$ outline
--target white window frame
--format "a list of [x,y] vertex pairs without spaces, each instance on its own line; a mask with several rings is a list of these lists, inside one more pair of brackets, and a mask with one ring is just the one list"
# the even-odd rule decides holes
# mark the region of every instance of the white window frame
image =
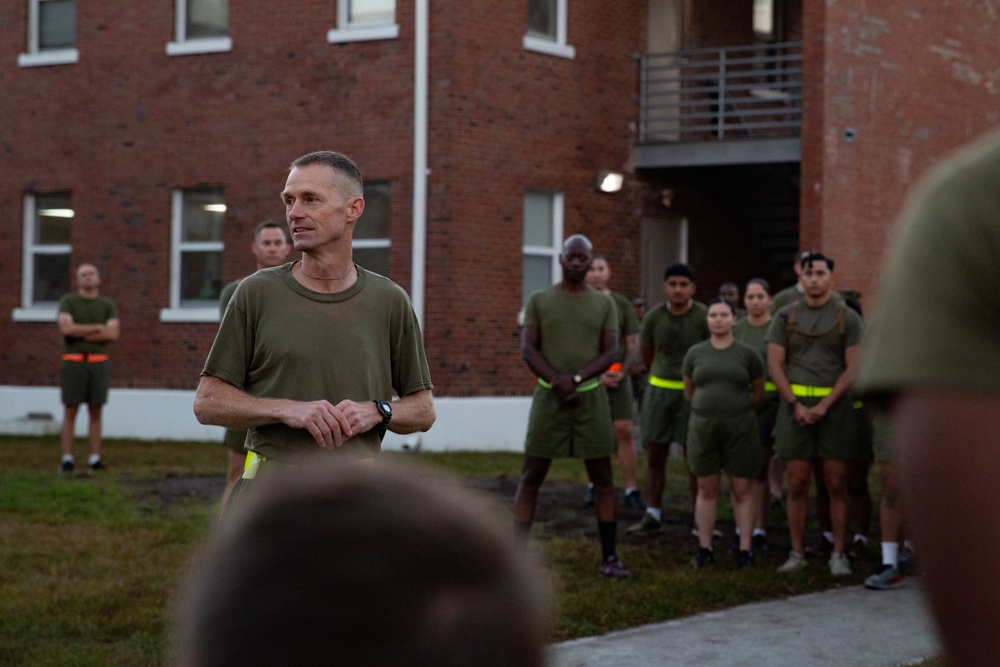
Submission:
[[[563,192],[531,188],[525,190],[525,197],[530,193],[547,195],[551,197],[552,211],[552,218],[550,222],[552,226],[552,244],[548,246],[522,244],[522,257],[546,257],[550,259],[551,277],[550,285],[562,281],[562,269],[559,259],[562,249],[564,226],[564,207],[565,197]],[[518,321],[523,324],[524,307],[527,303],[522,303]],[[522,225],[527,221],[522,220]]]
[[330,43],[340,43],[360,41],[395,39],[399,38],[399,26],[395,17],[398,10],[398,0],[394,12],[394,17],[392,21],[352,25],[349,21],[349,5],[351,0],[337,0],[337,8],[336,27],[328,31],[326,40]]
[[36,194],[30,193],[24,196],[23,205],[23,230],[21,298],[21,306],[12,310],[12,320],[23,322],[49,322],[56,321],[58,304],[46,302],[40,304],[34,304],[35,256],[39,254],[72,254],[72,244],[52,244],[36,245],[34,241],[36,220]]
[[556,11],[556,35],[554,40],[527,34],[523,36],[523,49],[569,59],[575,59],[575,48],[568,44],[568,0],[557,0]]
[[23,67],[68,64],[76,64],[79,60],[79,52],[77,48],[52,49],[40,50],[40,4],[46,0],[28,0],[28,52],[18,55],[18,66]]
[[166,44],[166,53],[171,56],[210,53],[227,52],[232,50],[232,38],[228,35],[224,37],[196,38],[188,39],[187,34],[187,5],[186,0],[175,0],[175,40]]
[[198,242],[182,241],[184,193],[190,189],[175,189],[172,193],[169,299],[169,307],[160,310],[160,322],[217,322],[221,319],[217,302],[212,302],[209,306],[183,307],[180,300],[181,284],[181,265],[182,253],[186,251],[223,252],[225,246],[224,241]]

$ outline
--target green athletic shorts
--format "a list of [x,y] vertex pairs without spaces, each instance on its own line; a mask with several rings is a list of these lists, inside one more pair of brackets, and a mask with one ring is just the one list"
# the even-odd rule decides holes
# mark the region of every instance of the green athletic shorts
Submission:
[[[783,401],[779,408],[776,424],[775,456],[784,460],[806,460],[816,458],[843,460],[851,460],[857,456],[857,439],[858,431],[855,410],[849,397],[841,397],[818,423],[802,427],[795,423],[791,405]],[[801,397],[799,401],[808,406],[816,405],[821,399],[817,397]]]
[[605,388],[607,393],[610,406],[611,417],[613,421],[624,420],[631,420],[633,417],[633,393],[630,377],[624,376],[619,384],[617,388]]
[[707,416],[692,412],[690,416],[686,452],[688,468],[695,476],[704,477],[714,475],[723,470],[732,477],[753,478],[758,476],[764,464],[764,459],[759,437],[759,429],[755,412],[748,411],[741,414],[726,416]]
[[530,412],[525,447],[526,454],[544,458],[561,458],[570,457],[588,459],[608,457],[612,454],[615,442],[606,391],[601,386],[592,390],[578,393],[584,403],[578,406],[567,406],[560,401],[551,390],[540,386],[535,387]]
[[688,429],[688,420],[690,413],[690,404],[686,401],[682,390],[667,389],[647,384],[644,393],[641,414],[641,430],[644,441],[653,443],[666,444],[676,442],[682,445],[686,442]]
[[855,411],[858,433],[857,450],[856,461],[862,464],[871,465],[873,458],[873,440],[874,436],[873,425],[871,417],[871,412],[868,408],[855,406]]
[[245,443],[247,434],[247,430],[226,429],[223,443],[226,448],[231,451],[242,454],[246,454]]
[[91,362],[81,362],[61,360],[60,377],[62,403],[67,406],[77,406],[83,403],[94,406],[101,406],[107,403],[111,374],[111,366],[110,361]]

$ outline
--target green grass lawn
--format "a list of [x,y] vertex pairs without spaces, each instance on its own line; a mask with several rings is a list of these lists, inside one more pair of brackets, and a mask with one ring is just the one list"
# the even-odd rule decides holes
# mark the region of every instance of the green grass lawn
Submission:
[[[0,666],[165,665],[170,600],[192,557],[204,540],[217,511],[217,501],[195,495],[164,500],[153,491],[162,480],[184,476],[223,476],[226,459],[220,444],[114,441],[106,443],[105,458],[111,467],[104,473],[79,472],[71,476],[57,474],[58,444],[54,438],[0,437]],[[611,582],[595,576],[597,544],[593,538],[543,534],[532,544],[543,551],[551,566],[557,607],[554,641],[590,635],[758,600],[810,592],[862,581],[867,570],[845,580],[833,580],[823,566],[793,577],[777,575],[771,565],[737,573],[724,566],[695,572],[688,563],[691,539],[682,544],[627,542],[621,545],[621,557],[637,575],[628,582]],[[518,476],[522,456],[511,453],[390,454],[415,458],[460,476]],[[548,478],[585,484],[585,473],[578,461],[556,461]],[[670,483],[680,488],[686,483],[682,465],[675,460],[669,468]]]

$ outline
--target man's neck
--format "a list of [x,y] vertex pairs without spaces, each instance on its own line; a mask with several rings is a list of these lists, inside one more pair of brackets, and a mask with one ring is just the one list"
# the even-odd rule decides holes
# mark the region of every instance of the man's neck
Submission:
[[83,298],[90,299],[96,299],[99,295],[99,288],[78,288],[78,295]]
[[588,288],[585,282],[575,282],[567,281],[565,278],[560,284],[561,289],[568,292],[572,293],[576,293],[584,291]]
[[676,305],[672,302],[668,301],[667,308],[670,313],[674,315],[682,315],[688,312],[692,306],[692,302],[693,301],[689,300],[680,306]]
[[803,300],[808,306],[813,308],[822,306],[830,300],[830,293],[828,289],[820,297],[813,297],[806,293]]

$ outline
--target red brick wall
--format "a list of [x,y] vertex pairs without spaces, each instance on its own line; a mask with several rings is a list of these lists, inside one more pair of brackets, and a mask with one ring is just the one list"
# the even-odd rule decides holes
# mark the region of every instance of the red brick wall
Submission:
[[[963,144],[998,126],[997,95],[1000,84],[996,67],[996,41],[1000,23],[994,4],[987,2],[951,3],[902,1],[874,3],[858,1],[833,3],[807,3],[806,13],[823,12],[822,22],[817,15],[808,23],[826,27],[810,31],[813,44],[807,53],[808,73],[823,75],[823,89],[811,100],[822,107],[822,124],[812,125],[803,162],[803,237],[838,260],[837,272],[839,287],[860,289],[872,304],[882,255],[905,194],[929,168]],[[856,132],[853,143],[844,138],[849,128]],[[809,54],[822,56],[810,62]]]
[[[328,45],[325,32],[334,26],[335,4],[328,0],[292,0],[293,7],[257,0],[230,5],[231,52],[169,57],[164,46],[173,38],[173,3],[78,3],[77,14],[78,65],[20,68],[12,66],[25,44],[24,0],[0,0],[0,101],[0,200],[8,242],[0,250],[0,274],[9,277],[0,293],[0,374],[5,384],[55,385],[59,342],[54,324],[15,323],[6,315],[20,303],[22,197],[25,192],[70,190],[75,210],[72,264],[94,261],[103,272],[105,292],[118,301],[124,334],[115,347],[115,386],[193,388],[215,333],[215,324],[160,323],[159,310],[168,305],[171,190],[205,184],[225,187],[226,205],[224,279],[235,279],[254,268],[248,245],[253,228],[260,220],[283,215],[279,196],[288,163],[300,154],[327,147],[353,156],[366,178],[392,181],[391,277],[410,288],[413,137],[413,5],[399,2],[400,39]],[[518,353],[517,315],[521,296],[521,219],[525,187],[558,189],[566,194],[566,233],[586,232],[615,265],[618,290],[638,290],[638,224],[642,186],[633,178],[617,196],[594,193],[597,169],[627,169],[637,102],[636,64],[631,55],[643,49],[645,7],[570,2],[569,43],[577,49],[572,61],[524,50],[525,15],[497,11],[493,2],[431,3],[429,202],[425,334],[433,378],[440,395],[524,394],[532,384]]]

